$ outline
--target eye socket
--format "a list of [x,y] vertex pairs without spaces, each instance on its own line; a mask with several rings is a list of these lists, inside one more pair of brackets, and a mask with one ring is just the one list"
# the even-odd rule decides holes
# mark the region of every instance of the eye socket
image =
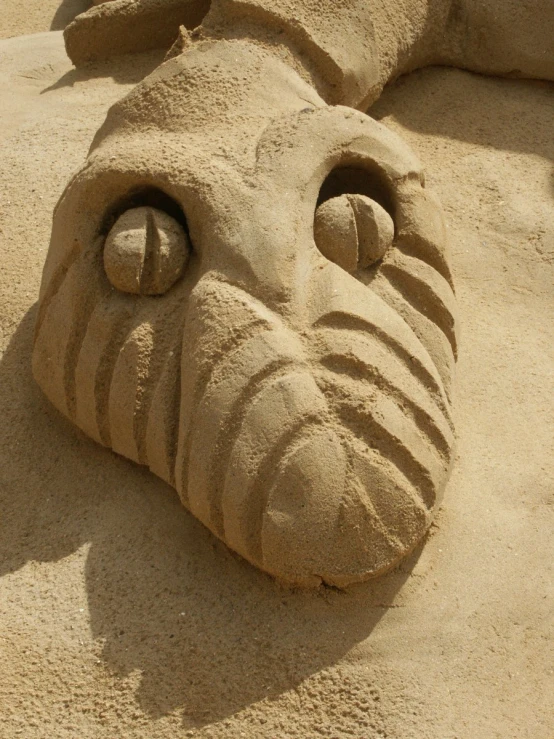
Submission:
[[314,240],[321,253],[328,259],[350,273],[369,267],[383,257],[394,241],[394,224],[390,216],[379,203],[364,194],[342,194],[324,201],[316,210],[314,221]]
[[142,206],[125,210],[117,219],[106,238],[103,255],[105,272],[112,285],[121,291],[133,294],[150,295],[160,295],[166,293],[184,273],[191,251],[190,241],[182,225],[164,211],[150,206]]

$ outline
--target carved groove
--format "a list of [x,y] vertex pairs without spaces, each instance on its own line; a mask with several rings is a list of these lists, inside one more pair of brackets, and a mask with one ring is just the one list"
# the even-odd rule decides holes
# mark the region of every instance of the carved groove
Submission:
[[[175,410],[180,408],[181,392],[181,380],[182,342],[178,342],[177,347],[169,352],[152,396],[146,427],[146,447],[145,456],[152,471],[161,476],[175,488],[175,467],[178,444],[180,413]],[[156,434],[161,434],[163,439],[161,451],[157,446]],[[158,458],[161,452],[162,460]]]
[[427,282],[395,264],[383,264],[382,273],[411,306],[429,320],[433,321],[444,334],[450,343],[454,357],[457,358],[457,344],[455,334],[455,322],[454,317],[443,301]]
[[450,343],[442,330],[433,322],[420,312],[409,302],[404,297],[383,274],[372,282],[372,289],[390,304],[406,322],[420,341],[426,348],[433,361],[436,368],[441,377],[445,392],[451,386],[453,369],[455,360]]
[[55,270],[49,281],[48,285],[41,298],[39,306],[35,328],[35,341],[36,341],[41,329],[44,318],[52,301],[53,301],[62,285],[69,270],[77,259],[80,253],[80,249],[77,242],[73,241],[72,246],[65,259],[63,259]]
[[318,333],[318,341],[323,346],[315,352],[321,362],[325,356],[336,356],[338,362],[342,357],[347,361],[353,360],[359,365],[358,374],[362,367],[364,373],[370,372],[374,379],[387,384],[392,393],[395,387],[426,415],[437,429],[441,436],[449,444],[453,437],[452,424],[438,398],[422,383],[413,375],[411,368],[389,351],[385,345],[375,336],[367,334],[362,338],[359,332],[345,330],[329,329]]
[[441,473],[444,469],[444,463],[436,448],[432,447],[419,435],[417,426],[398,404],[375,386],[370,393],[360,393],[360,383],[347,376],[325,373],[318,378],[318,383],[325,395],[330,406],[344,425],[351,431],[355,438],[361,439],[371,449],[375,449],[395,466],[410,483],[412,488],[430,511],[433,506],[437,495],[436,482],[440,481]]
[[146,450],[146,440],[147,428],[150,410],[155,390],[157,387],[164,366],[163,361],[163,351],[154,333],[153,343],[148,360],[148,364],[147,373],[148,381],[143,384],[142,391],[138,397],[133,420],[133,434],[137,449],[139,463],[148,465],[148,458]]
[[[166,444],[167,451],[168,467],[170,474],[170,484],[175,486],[175,467],[178,445],[178,439],[180,419],[179,414],[169,414],[170,421]],[[169,400],[173,399],[172,408],[178,408],[180,403],[182,383],[181,382],[181,346],[180,344],[177,356],[176,380],[174,384],[174,391],[172,395]]]
[[453,280],[449,265],[444,255],[436,246],[425,239],[416,235],[405,237],[401,235],[395,245],[396,254],[401,254],[407,257],[412,257],[417,259],[424,263],[437,272],[448,284],[453,289]]
[[250,553],[253,559],[261,563],[265,560],[262,543],[263,519],[268,506],[268,498],[279,469],[279,463],[284,464],[289,456],[299,444],[307,438],[312,430],[320,426],[321,420],[307,412],[298,418],[291,427],[285,429],[280,439],[273,446],[259,466],[256,476],[252,484],[250,495],[250,504],[247,516],[243,524],[246,539],[250,538]]
[[[147,320],[141,317],[141,321],[147,324],[152,321],[152,345],[150,349],[145,377],[138,390],[133,422],[133,435],[135,440],[139,462],[151,466],[147,450],[148,444],[147,438],[151,412],[153,403],[166,372],[168,363],[173,361],[173,370],[170,375],[174,378],[174,384],[180,385],[180,341],[177,349],[168,349],[164,337],[168,335],[180,336],[181,330],[182,312],[170,304],[162,304],[152,320],[146,312]],[[173,406],[169,415],[174,419],[171,426],[176,434],[178,422],[175,411],[180,406],[178,401]],[[173,448],[175,440],[171,441],[171,431],[165,441]],[[175,448],[171,454],[174,460]],[[173,464],[169,469],[173,470]],[[176,360],[179,364],[175,365]]]
[[[212,508],[210,499],[213,479],[212,470],[221,451],[216,443],[221,427],[231,419],[234,413],[240,412],[240,400],[243,394],[247,409],[249,400],[256,391],[256,381],[250,391],[248,387],[253,377],[260,378],[261,382],[281,365],[299,360],[293,346],[287,347],[286,343],[287,335],[280,331],[271,330],[260,331],[246,342],[242,343],[240,350],[232,353],[226,362],[221,363],[217,376],[213,377],[195,411],[196,421],[190,448],[190,469],[193,476],[195,488],[189,488],[189,499],[191,508],[208,526],[212,526]],[[215,446],[206,447],[205,438],[210,438]]]
[[280,446],[282,438],[299,423],[318,422],[322,424],[329,418],[326,404],[307,368],[296,367],[291,363],[269,382],[265,383],[257,392],[255,402],[251,403],[243,417],[230,454],[222,499],[225,535],[239,551],[245,550],[250,557],[255,550],[252,544],[259,531],[247,527],[245,522],[252,520],[250,513],[253,506],[257,509],[267,497],[276,470],[272,467],[270,476],[265,467],[265,460],[272,455],[275,447]]
[[[352,471],[364,489],[373,509],[385,528],[394,539],[400,542],[403,552],[410,548],[419,537],[418,531],[425,530],[430,519],[429,511],[423,504],[419,495],[415,493],[411,484],[394,463],[380,455],[377,450],[362,449],[363,442],[353,438],[348,462],[352,465]],[[398,508],[404,508],[404,516],[399,515]],[[411,520],[407,523],[406,516]]]
[[115,367],[119,357],[119,347],[123,345],[129,333],[131,316],[124,316],[115,324],[110,338],[100,358],[95,378],[96,421],[102,443],[108,447],[112,447],[112,442],[108,409],[109,405],[109,399]]
[[[356,457],[355,443],[351,437],[350,444],[344,444],[347,453],[348,467],[348,478],[353,481],[353,485],[356,492],[360,497],[360,502],[367,510],[371,521],[371,525],[375,528],[385,543],[394,552],[398,554],[402,552],[405,548],[405,543],[399,538],[396,535],[383,519],[377,509],[373,498],[370,493],[366,490],[355,468],[354,462]],[[414,505],[426,515],[419,499],[406,492],[406,495]],[[392,466],[387,460],[379,460]]]
[[104,287],[99,286],[97,293],[94,285],[86,294],[82,302],[73,304],[73,329],[69,337],[65,355],[63,379],[66,399],[66,405],[68,416],[74,421],[76,412],[76,399],[75,376],[79,354],[87,331],[90,319],[96,306],[105,296]]
[[451,444],[433,417],[412,398],[392,383],[375,367],[357,358],[334,354],[330,354],[321,359],[322,365],[333,373],[339,375],[346,375],[349,379],[370,384],[386,392],[404,411],[408,412],[411,417],[420,430],[436,448],[440,455],[446,459],[450,453]]
[[347,330],[360,333],[362,340],[369,333],[373,333],[399,360],[405,363],[419,380],[433,391],[436,401],[452,427],[449,405],[444,396],[444,390],[421,362],[407,351],[403,345],[375,324],[370,324],[366,319],[344,313],[332,312],[320,318],[313,326],[318,327],[324,327],[339,331]]
[[223,536],[225,529],[221,503],[225,482],[225,474],[237,437],[240,433],[243,421],[251,405],[255,403],[266,386],[273,384],[291,368],[293,361],[289,358],[276,358],[249,379],[247,383],[231,407],[216,439],[214,456],[215,460],[210,483],[210,492],[208,499],[211,513],[210,518],[213,526],[219,536]]
[[[196,420],[198,409],[213,378],[217,373],[224,361],[230,361],[234,354],[240,352],[244,345],[255,336],[257,331],[267,326],[264,319],[254,315],[249,323],[241,327],[239,332],[228,337],[227,341],[222,344],[220,362],[213,363],[201,376],[196,379],[189,416],[180,420],[184,424],[183,431],[184,444],[182,454],[182,464],[181,495],[184,500],[188,500],[188,488],[189,484],[188,477],[191,448],[193,442],[194,426]],[[177,470],[174,475],[177,477]]]
[[[343,424],[357,437],[363,439],[369,448],[375,449],[404,475],[410,483],[412,488],[419,496],[422,503],[430,511],[435,503],[437,494],[430,471],[415,458],[409,447],[396,437],[376,419],[372,413],[337,402],[336,410]],[[414,494],[413,499],[415,503],[417,499]]]

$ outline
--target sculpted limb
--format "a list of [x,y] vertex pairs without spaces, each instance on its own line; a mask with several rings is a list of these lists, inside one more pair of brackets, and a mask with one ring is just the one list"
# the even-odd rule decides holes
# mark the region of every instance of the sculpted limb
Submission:
[[180,26],[190,29],[196,28],[212,8],[203,25],[204,32],[221,34],[229,37],[255,35],[254,26],[265,36],[273,18],[277,25],[273,30],[285,35],[285,43],[290,43],[295,35],[293,27],[305,12],[321,19],[328,10],[332,14],[341,46],[349,46],[352,36],[344,36],[344,28],[364,34],[373,45],[371,59],[367,59],[378,79],[378,83],[368,101],[373,102],[387,82],[401,74],[426,65],[443,64],[490,74],[554,80],[554,4],[549,0],[532,0],[523,4],[517,0],[494,0],[484,3],[479,0],[354,0],[341,4],[327,2],[313,3],[295,0],[272,2],[260,0],[125,0],[99,0],[97,6],[77,17],[64,32],[68,54],[76,65],[124,53],[159,47],[169,48],[178,35]]
[[95,3],[91,9],[80,15],[66,28],[64,35],[68,56],[78,66],[88,61],[98,61],[120,54],[144,51],[156,48],[169,48],[178,36],[180,26],[193,29],[200,24],[209,7],[209,0],[105,0]]
[[[34,376],[56,407],[96,441],[149,468],[176,488],[185,506],[230,547],[264,571],[292,583],[345,585],[386,571],[415,546],[427,530],[446,483],[452,456],[451,386],[456,351],[455,304],[440,206],[426,188],[418,161],[397,136],[357,110],[376,97],[388,78],[417,58],[402,46],[408,14],[400,15],[388,45],[373,9],[363,2],[345,2],[338,23],[335,0],[296,2],[253,0],[213,0],[210,12],[179,54],[162,65],[110,111],[91,148],[86,165],[72,180],[56,208],[51,244],[43,276],[33,358]],[[417,50],[427,19],[414,11],[409,49]],[[120,0],[103,5],[118,11]]]
[[554,80],[554,4],[549,0],[530,0],[524,3],[517,0],[494,0],[487,2],[476,0],[449,0],[444,34],[449,43],[445,61],[449,65],[487,74],[550,80]]

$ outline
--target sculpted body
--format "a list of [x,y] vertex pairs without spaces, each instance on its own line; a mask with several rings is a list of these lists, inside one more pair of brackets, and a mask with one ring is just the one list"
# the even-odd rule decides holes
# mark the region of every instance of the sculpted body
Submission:
[[426,188],[420,165],[401,140],[362,112],[393,76],[425,64],[446,63],[486,72],[553,78],[549,3],[537,3],[537,18],[509,2],[479,3],[366,0],[212,0],[209,11],[205,2],[165,0],[111,0],[78,17],[66,30],[67,52],[76,63],[176,41],[167,61],[111,109],[95,138],[84,168],[71,180],[56,209],[50,249],[43,276],[33,360],[35,378],[58,409],[94,439],[150,469],[176,488],[184,504],[214,533],[253,564],[283,580],[310,586],[323,582],[342,586],[386,571],[415,546],[427,529],[446,482],[452,455],[451,387],[456,352],[455,303],[440,206]]

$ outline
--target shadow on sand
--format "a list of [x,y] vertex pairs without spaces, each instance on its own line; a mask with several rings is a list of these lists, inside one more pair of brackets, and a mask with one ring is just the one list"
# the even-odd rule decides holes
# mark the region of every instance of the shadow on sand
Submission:
[[[408,129],[419,133],[456,140],[460,140],[501,151],[532,153],[554,163],[554,140],[551,123],[554,117],[554,81],[502,79],[444,67],[429,67],[404,76],[388,87],[382,97],[369,109],[368,114],[379,120],[391,115]],[[554,169],[552,184],[554,193]]]
[[167,50],[157,49],[152,51],[136,54],[127,54],[117,58],[117,64],[112,61],[93,62],[78,68],[72,68],[52,84],[42,90],[41,94],[68,87],[72,87],[78,83],[85,83],[91,80],[101,78],[110,78],[119,84],[137,84],[141,81],[162,63]]
[[90,8],[92,4],[92,0],[62,0],[52,20],[50,27],[50,31],[55,31],[62,30],[78,15]]
[[0,575],[15,571],[29,561],[54,562],[89,544],[86,566],[86,584],[92,635],[103,643],[102,657],[107,668],[120,677],[138,669],[143,675],[135,700],[154,719],[179,708],[187,725],[201,726],[228,717],[248,705],[295,687],[305,678],[334,663],[359,642],[368,637],[408,577],[419,555],[419,550],[388,576],[345,592],[324,588],[315,593],[284,589],[233,554],[182,508],[174,491],[145,470],[86,439],[47,403],[31,376],[30,357],[36,307],[29,311],[15,333],[0,364],[1,401],[0,450],[5,457],[1,465]]

